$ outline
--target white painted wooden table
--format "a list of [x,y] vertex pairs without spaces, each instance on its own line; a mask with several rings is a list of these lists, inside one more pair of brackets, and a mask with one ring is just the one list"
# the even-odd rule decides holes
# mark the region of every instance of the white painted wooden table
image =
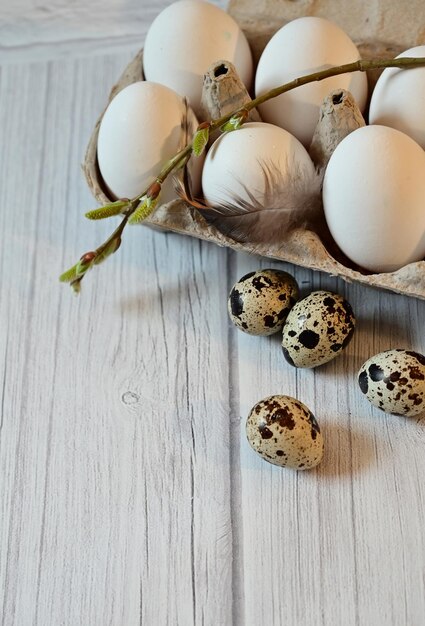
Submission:
[[[315,371],[295,371],[283,361],[278,338],[260,339],[240,334],[229,324],[225,300],[232,282],[251,269],[277,265],[179,236],[138,228],[129,229],[120,253],[85,280],[82,297],[75,299],[56,277],[79,254],[102,240],[111,225],[86,223],[82,212],[94,206],[79,167],[91,129],[115,79],[143,41],[148,25],[166,1],[4,0],[0,4],[0,369],[1,415],[0,467],[1,611],[4,626],[161,626],[372,625],[417,626],[425,624],[425,420],[390,417],[372,409],[357,388],[355,373],[364,359],[381,350],[402,346],[425,352],[425,302],[360,287],[289,266],[304,290],[323,287],[339,291],[351,301],[359,320],[358,331],[343,357]],[[275,392],[295,395],[315,411],[326,439],[326,458],[316,471],[297,473],[270,466],[255,456],[244,439],[244,420],[255,401]]]

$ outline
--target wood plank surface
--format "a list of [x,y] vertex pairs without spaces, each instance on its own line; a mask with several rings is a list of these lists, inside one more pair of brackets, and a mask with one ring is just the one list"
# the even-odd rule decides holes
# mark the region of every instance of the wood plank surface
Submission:
[[[297,397],[310,407],[322,426],[326,447],[325,459],[315,472],[283,472],[253,455],[241,431],[242,518],[248,522],[244,526],[245,624],[422,624],[425,613],[424,582],[424,543],[420,528],[424,509],[425,488],[420,473],[425,469],[423,455],[425,420],[420,417],[409,420],[386,415],[372,408],[361,394],[356,381],[356,372],[367,357],[390,347],[413,345],[423,352],[424,340],[422,332],[425,310],[423,303],[342,283],[338,280],[297,270],[296,275],[306,293],[312,289],[325,288],[346,295],[358,316],[358,329],[351,344],[340,358],[315,370],[292,370],[283,360],[277,338],[263,339],[240,335],[238,343],[241,415],[246,416],[253,404],[266,395],[282,393]],[[257,267],[252,260],[240,258],[237,275]],[[261,261],[263,267],[271,266],[269,262]]]
[[[9,182],[1,197],[3,246],[2,275],[2,372],[4,383],[2,439],[2,581],[5,624],[71,624],[200,623],[204,612],[214,613],[221,624],[231,620],[232,543],[230,502],[226,282],[216,278],[226,275],[227,256],[214,246],[138,227],[128,236],[117,262],[100,269],[97,283],[90,277],[83,297],[77,300],[56,281],[61,268],[102,234],[81,217],[81,210],[92,204],[78,167],[83,147],[108,88],[128,58],[103,57],[7,67],[2,73],[1,117],[4,130],[2,180]],[[16,100],[15,81],[21,86],[21,97]]]
[[[410,420],[384,415],[370,406],[357,388],[356,373],[363,360],[384,349],[406,347],[425,353],[425,302],[351,285],[331,277],[225,250],[204,242],[139,227],[129,229],[119,253],[86,279],[80,299],[57,282],[59,272],[105,237],[111,225],[84,221],[83,212],[94,206],[79,167],[93,125],[115,80],[139,46],[136,40],[165,2],[46,3],[7,0],[0,8],[0,611],[4,626],[160,626],[164,625],[273,626],[421,626],[425,621],[425,454],[425,415]],[[319,287],[338,291],[350,300],[359,320],[354,339],[340,358],[316,370],[294,370],[283,360],[278,337],[254,338],[236,331],[227,317],[227,294],[238,277],[260,267],[282,267],[295,275],[304,294]],[[315,471],[299,473],[267,465],[250,450],[244,435],[245,418],[254,403],[273,392],[296,396],[311,408],[321,424],[326,444],[325,460]],[[103,13],[95,28],[92,22],[100,9]]]

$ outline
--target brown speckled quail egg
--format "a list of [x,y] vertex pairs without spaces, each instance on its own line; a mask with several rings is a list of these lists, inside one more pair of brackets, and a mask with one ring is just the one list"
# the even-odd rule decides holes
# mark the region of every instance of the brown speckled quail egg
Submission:
[[377,354],[366,361],[359,370],[358,379],[360,389],[374,406],[388,413],[412,417],[425,410],[425,356],[415,352],[401,349],[394,349]]
[[319,426],[312,412],[301,402],[291,397],[283,395],[273,395],[255,404],[248,417],[246,425],[246,432],[248,441],[252,448],[265,460],[275,465],[301,470],[310,469],[319,464],[323,456],[324,445]]
[[233,323],[241,330],[249,334],[265,336],[273,334],[280,330],[290,310],[298,299],[299,292],[297,283],[291,275],[284,271],[272,269],[265,269],[245,274],[233,287],[228,298],[228,312]]
[[340,295],[325,291],[315,291],[298,302],[289,313],[283,328],[283,334],[282,347],[285,358],[291,365],[301,368],[312,368],[323,364],[333,359],[347,346],[351,339],[354,331],[356,320],[350,304]]

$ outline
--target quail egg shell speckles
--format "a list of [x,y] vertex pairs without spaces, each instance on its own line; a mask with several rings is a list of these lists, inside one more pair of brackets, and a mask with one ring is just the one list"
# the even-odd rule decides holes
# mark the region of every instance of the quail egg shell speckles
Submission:
[[341,296],[332,292],[316,291],[297,303],[289,313],[283,328],[283,334],[282,347],[285,358],[293,366],[303,368],[312,368],[326,363],[336,357],[348,344],[352,337],[356,321],[351,305]]
[[273,334],[280,330],[290,310],[298,299],[299,292],[297,283],[291,275],[281,270],[266,269],[249,273],[244,276],[233,286],[228,299],[228,312],[233,323],[241,330],[249,334],[265,336]]
[[360,389],[374,406],[386,412],[409,417],[415,416],[425,410],[425,356],[416,352],[400,349],[394,349],[377,354],[366,361],[359,370],[358,379]]
[[291,397],[283,395],[273,395],[257,403],[252,409],[248,417],[246,425],[246,433],[249,444],[261,457],[272,464],[299,470],[311,469],[319,464],[323,456],[324,446],[320,428],[312,412],[301,402]]

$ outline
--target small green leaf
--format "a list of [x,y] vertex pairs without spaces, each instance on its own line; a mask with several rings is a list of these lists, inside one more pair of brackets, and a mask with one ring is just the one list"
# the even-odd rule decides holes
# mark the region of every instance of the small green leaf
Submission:
[[59,278],[60,282],[70,282],[74,280],[76,278],[77,274],[77,265],[79,264],[76,264],[67,270],[63,273],[61,275]]
[[230,132],[236,130],[238,130],[241,126],[244,120],[244,116],[235,116],[237,117],[232,117],[224,124],[220,127],[221,132]]
[[120,200],[115,202],[111,203],[90,211],[85,214],[86,218],[93,220],[98,220],[103,219],[122,214],[124,208],[127,208],[129,205],[129,201]]
[[110,242],[110,244],[101,252],[97,255],[94,261],[94,264],[97,265],[101,263],[106,260],[109,256],[113,254],[117,251],[121,244],[121,239],[120,237]]
[[199,157],[204,151],[209,139],[209,127],[205,127],[198,130],[195,134],[192,141],[192,151],[195,156]]
[[140,203],[134,212],[130,217],[128,221],[129,224],[137,224],[145,220],[152,213],[156,206],[158,202],[158,198],[152,199],[146,196],[143,196]]

